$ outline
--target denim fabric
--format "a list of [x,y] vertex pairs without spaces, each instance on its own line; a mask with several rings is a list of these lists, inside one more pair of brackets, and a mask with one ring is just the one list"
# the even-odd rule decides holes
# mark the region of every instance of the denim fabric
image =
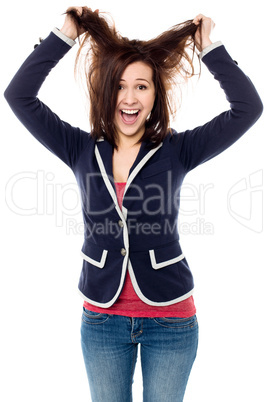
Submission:
[[196,356],[198,341],[198,324],[196,316],[188,318],[136,318],[114,315],[96,313],[83,308],[81,331],[81,344],[90,387],[92,402],[132,402],[132,389],[133,377],[137,358],[138,346],[140,344],[140,352],[143,381],[143,402],[179,402],[183,401],[186,385]]

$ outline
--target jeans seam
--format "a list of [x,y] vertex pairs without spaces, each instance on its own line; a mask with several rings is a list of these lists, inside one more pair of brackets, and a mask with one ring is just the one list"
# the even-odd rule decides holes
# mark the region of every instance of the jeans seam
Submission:
[[[100,325],[105,323],[110,317],[110,315],[106,315],[108,316],[104,318],[106,319],[102,319],[103,317],[96,316],[96,318],[93,317],[95,316],[88,316],[87,314],[83,313],[82,316],[82,320],[85,324],[92,325]],[[88,318],[89,319],[95,320],[95,322],[88,322],[84,317]],[[103,313],[102,316],[104,315]]]
[[[131,368],[131,380],[129,392],[131,399],[132,402],[132,386],[134,375],[135,368],[136,364],[136,356],[137,350],[138,349],[133,349],[132,361]],[[137,348],[137,344],[136,347]]]
[[[166,325],[159,322],[154,318],[152,319],[159,325],[163,327],[170,328],[179,329],[192,328],[196,326],[197,322],[197,318],[192,322],[186,325],[172,326],[173,325]],[[178,322],[174,322],[173,324],[178,324]],[[172,324],[172,322],[169,323],[170,324]],[[168,321],[167,323],[168,324]]]
[[143,333],[143,318],[141,318],[141,328],[138,332],[134,333],[132,333],[133,329],[134,319],[132,319],[132,324],[131,337],[132,343],[138,343],[136,339],[137,337]]

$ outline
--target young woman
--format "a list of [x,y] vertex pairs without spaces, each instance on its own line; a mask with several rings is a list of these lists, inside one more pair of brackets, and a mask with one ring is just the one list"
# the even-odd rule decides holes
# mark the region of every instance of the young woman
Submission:
[[[198,340],[198,327],[193,296],[193,277],[180,246],[177,225],[179,206],[179,192],[185,175],[192,169],[223,151],[232,144],[252,126],[262,113],[262,103],[252,83],[233,60],[220,42],[212,43],[210,37],[214,22],[201,14],[192,20],[176,26],[149,41],[130,40],[121,36],[98,12],[84,6],[67,9],[65,21],[61,30],[56,29],[37,47],[20,68],[5,92],[5,97],[18,118],[37,139],[71,168],[75,175],[81,194],[85,231],[85,240],[82,248],[83,266],[78,288],[84,300],[81,332],[83,353],[93,402],[124,402],[132,400],[132,382],[139,343],[143,377],[143,397],[145,402],[178,402],[183,400],[188,378],[196,355]],[[63,121],[38,99],[37,94],[43,82],[50,71],[75,43],[75,39],[84,33],[79,49],[88,49],[85,60],[90,106],[91,133],[86,132]],[[206,124],[195,129],[178,133],[169,127],[169,114],[174,112],[172,90],[179,75],[187,79],[194,74],[192,58],[197,48],[202,61],[220,84],[230,104],[230,108]]]

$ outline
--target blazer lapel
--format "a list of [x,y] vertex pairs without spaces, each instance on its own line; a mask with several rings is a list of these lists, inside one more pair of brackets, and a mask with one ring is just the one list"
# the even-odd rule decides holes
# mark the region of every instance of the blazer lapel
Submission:
[[102,140],[97,140],[95,146],[95,154],[100,171],[105,184],[108,191],[113,201],[118,214],[124,221],[126,217],[121,210],[118,203],[116,192],[113,175],[112,162],[113,147],[108,141]]
[[136,159],[129,172],[129,177],[128,175],[127,183],[125,189],[126,193],[127,189],[135,177],[147,162],[154,154],[154,153],[158,151],[158,149],[162,147],[163,143],[164,142],[160,143],[156,148],[151,149],[147,147],[147,143],[143,142],[141,145],[139,152]]
[[[107,141],[103,139],[96,140],[96,148],[99,152],[99,156],[97,159],[101,172],[104,173],[103,169],[101,169],[100,164],[100,157],[104,167],[105,173],[115,189],[114,183],[112,158],[113,154],[113,148],[111,144]],[[162,143],[156,148],[151,149],[147,146],[148,142],[142,142],[139,152],[132,166],[129,171],[128,182],[131,182],[139,171],[150,158],[162,145]]]
[[137,156],[136,159],[133,164],[129,172],[129,176],[130,176],[132,172],[143,158],[144,158],[149,151],[150,150],[147,146],[147,144],[146,142],[142,142]]
[[[95,148],[95,153],[96,157],[100,170],[102,176],[106,186],[116,206],[116,208],[120,216],[122,214],[118,204],[115,187],[113,173],[113,163],[112,165],[113,148],[111,144],[107,141],[103,139],[99,139],[96,143]],[[152,156],[163,144],[163,143],[152,149],[148,147],[146,142],[142,142],[140,149],[135,161],[130,169],[129,174],[125,188],[124,195],[133,180],[138,173],[146,163]],[[123,213],[126,220],[126,210],[124,213],[124,206],[123,208]]]
[[[113,169],[112,162],[113,148],[111,144],[107,141],[103,139],[96,140],[95,153],[102,175],[106,174],[108,177],[114,188]],[[98,152],[98,157],[97,155]],[[103,169],[104,166],[104,171]]]

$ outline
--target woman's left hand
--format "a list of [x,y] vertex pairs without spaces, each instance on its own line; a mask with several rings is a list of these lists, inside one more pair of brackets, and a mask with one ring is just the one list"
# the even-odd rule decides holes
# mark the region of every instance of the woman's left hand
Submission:
[[212,19],[201,14],[199,14],[193,19],[193,23],[199,26],[196,32],[195,37],[196,45],[198,50],[201,51],[206,47],[208,46],[213,42],[210,40],[210,36],[212,31],[215,26],[215,24]]

